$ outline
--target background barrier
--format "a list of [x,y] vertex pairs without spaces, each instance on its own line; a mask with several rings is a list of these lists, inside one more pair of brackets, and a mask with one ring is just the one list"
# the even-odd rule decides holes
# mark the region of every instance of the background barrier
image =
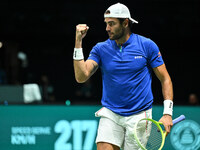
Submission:
[[[102,107],[98,106],[40,106],[31,105],[27,106],[18,106],[14,105],[12,106],[0,106],[0,149],[3,150],[95,150],[96,148],[95,141],[99,118],[95,118],[94,113]],[[174,118],[182,114],[186,115],[186,120],[174,126],[170,134],[167,138],[166,144],[164,148],[168,150],[190,148],[195,150],[199,149],[200,141],[200,116],[200,107],[189,107],[176,106],[174,109]],[[153,106],[153,117],[158,120],[161,117],[163,108],[160,106]]]

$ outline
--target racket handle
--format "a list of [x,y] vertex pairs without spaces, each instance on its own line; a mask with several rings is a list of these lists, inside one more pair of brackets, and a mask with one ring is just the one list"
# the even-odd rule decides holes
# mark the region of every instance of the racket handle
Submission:
[[180,115],[180,116],[173,120],[173,123],[174,125],[179,122],[185,120],[185,116],[184,115]]

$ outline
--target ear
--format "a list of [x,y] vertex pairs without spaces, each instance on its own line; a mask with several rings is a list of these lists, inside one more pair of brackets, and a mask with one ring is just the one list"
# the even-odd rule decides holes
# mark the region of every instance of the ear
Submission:
[[123,23],[124,28],[125,27],[128,27],[129,21],[128,19],[125,19]]

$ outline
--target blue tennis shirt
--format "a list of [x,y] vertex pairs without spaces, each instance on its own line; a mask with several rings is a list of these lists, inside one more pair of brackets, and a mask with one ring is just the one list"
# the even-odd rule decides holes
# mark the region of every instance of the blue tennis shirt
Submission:
[[109,39],[103,42],[97,43],[92,49],[88,58],[97,62],[101,69],[103,86],[102,100],[101,101],[103,106],[122,116],[127,116],[135,114],[144,110],[151,109],[153,101],[153,96],[151,87],[152,77],[152,68],[158,67],[164,63],[158,47],[151,39],[132,33],[129,38],[125,43],[121,45],[117,45],[115,41]]

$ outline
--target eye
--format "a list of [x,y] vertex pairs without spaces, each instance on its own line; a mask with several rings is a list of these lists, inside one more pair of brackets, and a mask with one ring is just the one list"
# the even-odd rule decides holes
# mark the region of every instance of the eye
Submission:
[[112,22],[108,24],[110,25],[108,26],[113,26],[113,22]]
[[104,22],[107,24],[105,25],[111,27],[115,25],[116,23],[112,21],[108,21],[110,22]]
[[115,25],[115,23],[113,22],[109,22],[108,25],[111,26]]

